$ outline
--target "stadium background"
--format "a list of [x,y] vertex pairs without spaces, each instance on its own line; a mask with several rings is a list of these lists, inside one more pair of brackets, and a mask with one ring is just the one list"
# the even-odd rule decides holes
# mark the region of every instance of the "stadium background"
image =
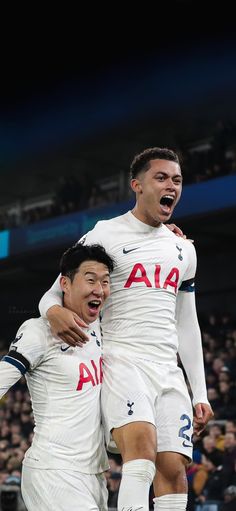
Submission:
[[[235,306],[236,290],[235,264],[236,256],[235,231],[236,209],[236,74],[235,57],[236,43],[231,31],[214,32],[209,24],[204,28],[201,23],[199,31],[171,29],[165,39],[158,36],[156,43],[147,48],[142,45],[114,48],[112,57],[108,57],[105,47],[90,55],[87,51],[75,64],[75,53],[37,51],[33,61],[29,58],[20,58],[20,49],[14,48],[15,60],[9,59],[4,71],[1,98],[1,121],[0,234],[1,320],[0,349],[3,354],[21,323],[29,317],[38,316],[37,305],[40,297],[56,276],[60,254],[100,218],[108,218],[124,211],[133,201],[127,186],[129,164],[136,152],[155,145],[171,147],[182,155],[185,184],[182,202],[177,208],[173,219],[195,243],[198,255],[197,304],[204,343],[206,371],[209,387],[217,390],[221,404],[217,420],[225,432],[225,421],[236,420],[235,390],[236,328]],[[25,439],[29,439],[32,427],[24,385],[20,384],[9,396],[9,404],[2,400],[0,411],[5,410],[2,419],[13,425],[10,437],[18,450],[19,437],[12,440],[12,435],[22,434]],[[11,474],[18,478],[17,453],[12,451],[9,464],[0,456],[2,481]],[[230,372],[229,402],[225,399],[220,387],[220,374]],[[110,487],[118,488],[120,466],[113,460]],[[19,403],[25,402],[25,414],[20,432],[15,423],[19,421]],[[5,438],[1,432],[0,445],[4,454],[7,450],[3,443]],[[235,474],[231,473],[230,486],[236,486]],[[77,191],[77,198],[71,192],[72,188]],[[222,417],[222,409],[230,411]],[[233,453],[235,463],[236,441]],[[174,2],[183,6],[187,2]]]

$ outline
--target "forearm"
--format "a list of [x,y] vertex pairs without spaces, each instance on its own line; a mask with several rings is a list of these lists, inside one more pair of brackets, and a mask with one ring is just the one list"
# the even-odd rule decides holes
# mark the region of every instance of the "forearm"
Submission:
[[179,293],[177,310],[176,314],[179,343],[179,355],[187,376],[193,395],[193,405],[200,403],[208,403],[203,358],[201,335],[196,312],[194,293]]
[[58,277],[54,283],[48,291],[44,294],[39,303],[39,310],[40,314],[42,317],[47,318],[47,310],[56,305],[62,306],[62,291],[60,285],[60,276],[58,276]]

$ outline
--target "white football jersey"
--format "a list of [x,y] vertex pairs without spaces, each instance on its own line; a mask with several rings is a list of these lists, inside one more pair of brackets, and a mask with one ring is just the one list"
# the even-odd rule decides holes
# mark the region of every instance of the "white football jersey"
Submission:
[[194,245],[189,241],[178,237],[162,224],[158,227],[152,227],[139,221],[130,211],[123,215],[109,220],[99,221],[93,229],[81,239],[87,244],[100,243],[104,246],[108,253],[114,257],[116,262],[115,268],[111,275],[111,295],[105,302],[102,313],[103,348],[105,354],[149,359],[160,363],[176,363],[176,357],[178,346],[175,315],[176,299],[179,290],[194,291],[194,279],[196,268],[196,255]]
[[108,462],[104,444],[104,435],[101,423],[100,396],[102,377],[101,341],[99,321],[92,323],[87,331],[90,338],[89,342],[81,348],[69,346],[51,334],[49,323],[41,318],[28,320],[20,327],[7,355],[3,359],[1,363],[7,362],[17,367],[26,377],[31,397],[35,422],[34,435],[32,445],[26,453],[23,463],[28,466],[43,469],[70,469],[89,474],[98,474],[108,468]]

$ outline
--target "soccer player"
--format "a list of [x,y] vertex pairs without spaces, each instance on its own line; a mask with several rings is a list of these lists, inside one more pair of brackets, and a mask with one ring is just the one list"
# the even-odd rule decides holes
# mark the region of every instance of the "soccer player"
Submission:
[[23,461],[22,480],[22,494],[28,511],[79,511],[107,511],[107,492],[104,472],[108,467],[108,461],[104,443],[104,432],[101,425],[100,392],[102,380],[101,339],[98,317],[104,302],[110,292],[110,273],[113,269],[113,260],[99,244],[89,246],[78,244],[63,253],[60,265],[61,272],[60,285],[63,295],[64,306],[69,310],[79,315],[88,326],[87,331],[88,341],[83,349],[62,344],[60,339],[52,334],[48,322],[41,318],[30,319],[21,325],[7,355],[0,361],[0,398],[25,373],[31,397],[35,423],[33,443],[26,453]]
[[[102,321],[104,358],[104,378],[102,390],[102,409],[106,431],[106,440],[108,445],[110,432],[123,457],[123,473],[118,502],[118,511],[138,510],[147,511],[149,489],[154,477],[154,510],[182,511],[186,509],[187,497],[186,467],[192,455],[192,440],[193,422],[192,405],[182,371],[176,361],[178,352],[187,375],[193,396],[193,404],[195,411],[194,428],[199,435],[213,414],[207,398],[200,331],[197,318],[194,294],[194,281],[196,266],[195,248],[191,242],[174,234],[164,225],[170,218],[181,195],[182,187],[182,174],[177,154],[166,148],[150,148],[137,155],[131,165],[131,186],[136,195],[136,203],[134,209],[121,216],[105,221],[99,221],[83,239],[88,243],[100,242],[116,260],[116,267],[111,278],[111,295],[104,306]],[[41,315],[47,316],[52,328],[65,342],[82,344],[87,341],[79,326],[83,324],[76,315],[62,307],[59,279],[40,301]]]

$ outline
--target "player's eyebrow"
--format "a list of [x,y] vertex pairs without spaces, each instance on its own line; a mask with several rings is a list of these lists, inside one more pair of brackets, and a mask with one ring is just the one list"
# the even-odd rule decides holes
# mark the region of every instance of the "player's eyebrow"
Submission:
[[90,276],[97,277],[97,276],[96,272],[88,271],[86,271],[85,274],[85,276]]
[[[89,276],[90,275],[94,277],[98,277],[98,274],[96,272],[88,271],[86,273],[85,271],[85,276]],[[108,271],[104,273],[103,276],[104,277],[110,277],[110,275]]]
[[165,177],[171,177],[172,179],[179,178],[180,178],[182,181],[183,177],[181,173],[178,173],[172,176],[168,175],[170,174],[164,171],[157,171],[155,174],[155,176],[161,175]]

